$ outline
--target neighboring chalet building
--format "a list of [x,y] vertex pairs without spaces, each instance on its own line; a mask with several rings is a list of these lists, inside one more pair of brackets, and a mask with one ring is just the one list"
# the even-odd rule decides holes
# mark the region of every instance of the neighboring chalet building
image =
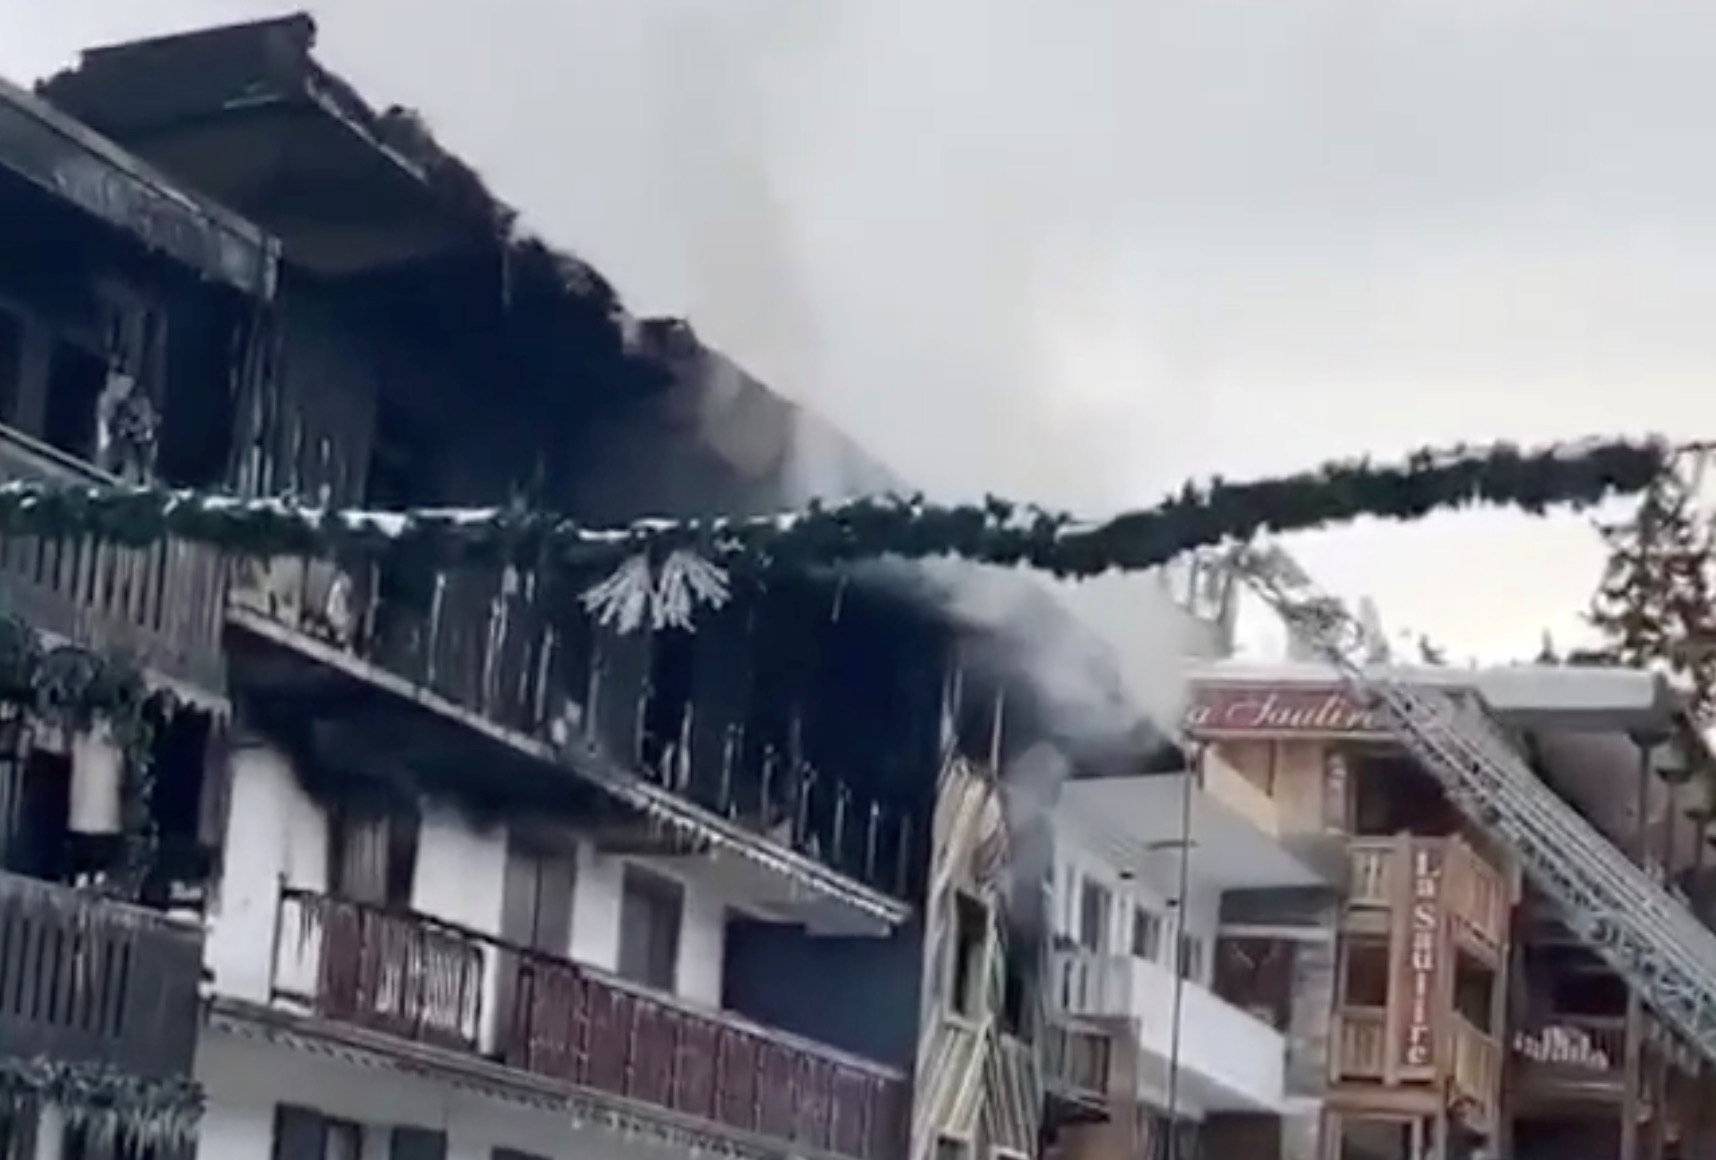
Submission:
[[[1107,1120],[1069,1132],[1063,1155],[1070,1160],[1162,1160],[1170,1155],[1170,1132],[1179,1131],[1179,1160],[1201,1157],[1274,1157],[1279,1138],[1316,1141],[1325,1082],[1317,1060],[1304,1059],[1304,1045],[1287,1037],[1297,997],[1327,969],[1330,951],[1257,905],[1285,897],[1314,913],[1332,913],[1341,879],[1340,851],[1305,823],[1320,809],[1319,788],[1305,769],[1284,773],[1277,793],[1268,793],[1214,750],[1194,748],[1148,768],[1073,778],[1064,785],[1055,817],[1054,927],[1057,951],[1053,998],[1071,1015],[1087,1017],[1114,1034]],[[1247,910],[1265,912],[1252,922]]]
[[[1244,1154],[1295,1160],[1443,1160],[1667,1160],[1716,1156],[1707,1065],[1658,1023],[1591,949],[1578,943],[1523,878],[1517,856],[1454,809],[1437,781],[1318,665],[1223,662],[1197,672],[1187,730],[1201,744],[1207,785],[1211,769],[1231,770],[1290,817],[1296,837],[1344,845],[1348,866],[1338,906],[1326,907],[1297,889],[1223,899],[1215,953],[1219,963],[1270,930],[1288,935],[1299,959],[1284,1034],[1326,1080],[1321,1141],[1281,1133],[1279,1149]],[[1630,670],[1539,665],[1476,670],[1401,669],[1396,678],[1454,690],[1483,709],[1555,793],[1689,903],[1710,898],[1705,862],[1709,837],[1711,756],[1687,720],[1680,702],[1658,677]]]
[[[1016,808],[996,776],[1026,753],[1077,748],[1029,667],[899,569],[735,579],[731,603],[699,614],[696,632],[604,625],[579,600],[592,576],[480,564],[439,569],[400,552],[374,560],[236,559],[174,540],[127,550],[83,536],[0,543],[0,598],[49,652],[3,636],[4,652],[30,655],[32,683],[0,690],[0,1155],[6,1160],[623,1160],[694,1155],[784,1160],[989,1160],[1037,1156],[1063,1124],[1104,1116],[1109,1037],[1044,1005],[1043,881],[1018,851],[1042,850],[1044,818]],[[593,269],[513,234],[511,215],[407,113],[376,114],[310,57],[314,25],[294,17],[94,50],[34,96],[0,88],[0,472],[100,482],[126,478],[371,507],[535,504],[591,521],[772,510],[804,502],[806,477],[867,491],[890,482],[860,451],[702,345],[684,324],[630,318]],[[94,699],[92,678],[135,662],[146,700]]]

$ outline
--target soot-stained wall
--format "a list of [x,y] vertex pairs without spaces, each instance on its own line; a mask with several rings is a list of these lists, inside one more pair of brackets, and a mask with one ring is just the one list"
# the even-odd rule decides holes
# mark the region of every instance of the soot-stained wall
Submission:
[[890,1066],[910,1068],[916,1047],[923,934],[916,921],[902,927],[886,938],[816,936],[801,928],[735,920],[728,927],[725,960],[723,1006],[756,1020]]

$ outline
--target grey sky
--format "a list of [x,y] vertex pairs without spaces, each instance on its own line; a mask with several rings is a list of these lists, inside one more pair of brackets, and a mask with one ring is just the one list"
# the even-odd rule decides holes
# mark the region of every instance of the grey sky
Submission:
[[[640,311],[689,313],[701,331],[785,391],[818,406],[910,477],[945,495],[997,491],[1092,509],[1149,501],[1189,474],[1247,475],[1360,451],[1391,455],[1424,442],[1504,436],[1532,440],[1599,431],[1716,435],[1716,168],[1705,122],[1716,98],[1716,5],[1625,0],[784,0],[343,0],[318,6],[322,56],[379,103],[411,103],[545,234],[596,261]],[[1535,650],[1542,626],[1569,637],[1601,559],[1582,521],[1478,516],[1304,538],[1296,550],[1332,588],[1373,594],[1388,624],[1426,630],[1462,655],[1515,656]],[[22,81],[62,65],[84,44],[286,10],[251,0],[0,0],[0,71]]]

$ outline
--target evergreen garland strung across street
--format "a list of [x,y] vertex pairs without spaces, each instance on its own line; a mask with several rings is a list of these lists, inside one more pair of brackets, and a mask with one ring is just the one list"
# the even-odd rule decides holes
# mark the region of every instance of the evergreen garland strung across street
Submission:
[[176,700],[170,690],[149,690],[139,668],[122,659],[105,657],[71,644],[44,650],[40,637],[28,623],[13,615],[0,615],[0,703],[11,704],[71,733],[88,732],[105,725],[121,755],[120,814],[121,856],[103,884],[105,892],[130,901],[138,898],[157,857],[158,837],[153,808],[155,777],[151,759],[155,720],[170,717]]
[[1093,523],[997,499],[955,507],[927,503],[920,497],[870,498],[756,518],[640,519],[622,527],[592,528],[549,512],[512,508],[383,512],[306,507],[287,499],[246,499],[205,492],[19,480],[0,484],[0,535],[89,535],[127,546],[143,547],[171,535],[251,556],[403,553],[438,567],[481,560],[611,571],[641,552],[657,569],[679,549],[732,568],[813,566],[887,555],[912,558],[951,555],[994,564],[1024,564],[1067,578],[1154,567],[1189,549],[1271,532],[1312,529],[1362,516],[1412,520],[1435,510],[1483,503],[1515,506],[1534,513],[1556,504],[1591,505],[1612,494],[1642,492],[1665,467],[1672,450],[1660,441],[1604,439],[1525,450],[1506,444],[1421,451],[1398,463],[1340,462],[1297,474],[1248,482],[1190,483],[1162,503]]

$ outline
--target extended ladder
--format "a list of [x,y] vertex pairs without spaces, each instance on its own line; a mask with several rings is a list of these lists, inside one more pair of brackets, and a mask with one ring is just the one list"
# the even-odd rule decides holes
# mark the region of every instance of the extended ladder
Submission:
[[1364,629],[1338,601],[1320,592],[1283,553],[1247,549],[1234,554],[1235,571],[1280,615],[1291,630],[1324,657],[1359,701],[1380,711],[1397,740],[1440,781],[1450,798],[1472,821],[1512,849],[1532,883],[1558,904],[1565,924],[1615,970],[1658,1015],[1712,1061],[1716,1061],[1716,935],[1542,782],[1475,697],[1402,681],[1363,665]]

